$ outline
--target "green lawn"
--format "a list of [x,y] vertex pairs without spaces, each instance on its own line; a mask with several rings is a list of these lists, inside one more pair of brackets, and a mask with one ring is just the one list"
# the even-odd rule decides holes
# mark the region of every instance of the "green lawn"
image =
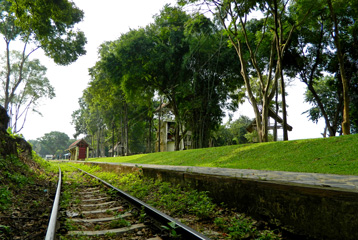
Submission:
[[220,147],[172,152],[166,152],[128,156],[128,157],[103,158],[89,159],[92,161],[145,164],[212,167],[249,169],[303,172],[326,173],[339,174],[358,175],[358,133],[357,135],[343,136],[331,138],[319,139],[296,140],[283,142],[273,142],[257,144],[250,144]]

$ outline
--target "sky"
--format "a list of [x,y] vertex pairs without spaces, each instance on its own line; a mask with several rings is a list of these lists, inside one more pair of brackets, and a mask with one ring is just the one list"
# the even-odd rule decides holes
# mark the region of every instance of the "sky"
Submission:
[[[68,66],[61,66],[57,65],[49,58],[45,56],[42,50],[38,50],[30,56],[33,58],[38,58],[42,64],[47,67],[47,76],[50,82],[55,89],[56,97],[52,99],[44,99],[38,110],[43,114],[41,116],[35,113],[29,113],[24,129],[20,132],[27,140],[39,138],[52,131],[64,132],[72,139],[75,132],[74,127],[71,123],[71,115],[75,110],[79,109],[78,100],[82,95],[83,90],[87,87],[90,80],[88,73],[88,69],[93,66],[98,59],[97,54],[98,47],[106,41],[110,41],[118,39],[120,35],[127,32],[131,29],[145,26],[153,21],[153,15],[158,14],[165,4],[168,3],[175,5],[176,0],[156,0],[152,1],[144,0],[129,1],[125,0],[104,0],[100,1],[74,0],[75,4],[84,11],[85,16],[83,21],[75,26],[86,34],[87,42],[86,48],[87,54],[81,57],[75,62]],[[324,124],[322,120],[317,124],[313,123],[308,120],[307,115],[302,115],[310,106],[304,102],[303,96],[305,89],[303,84],[297,80],[287,88],[288,122],[293,127],[293,131],[289,133],[289,140],[322,137],[320,132],[323,132]],[[254,118],[254,113],[252,108],[247,102],[239,107],[238,111],[234,113],[234,119],[237,119],[240,115],[244,115]],[[2,44],[1,48],[5,49]]]

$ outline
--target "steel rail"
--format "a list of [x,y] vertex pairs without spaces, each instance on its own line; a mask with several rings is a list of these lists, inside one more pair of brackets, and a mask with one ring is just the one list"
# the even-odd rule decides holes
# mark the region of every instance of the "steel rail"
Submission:
[[57,223],[57,219],[59,207],[59,203],[61,191],[61,184],[62,180],[61,173],[61,169],[59,166],[59,176],[57,188],[55,197],[52,209],[51,215],[48,226],[46,235],[45,240],[51,240],[55,239],[56,227]]
[[151,206],[136,198],[117,188],[96,176],[89,173],[81,169],[77,168],[81,171],[98,180],[107,186],[117,191],[120,195],[124,199],[134,205],[139,209],[142,209],[144,206],[144,210],[147,215],[158,221],[165,226],[169,223],[174,222],[176,226],[175,231],[183,237],[183,239],[196,239],[211,240],[207,237],[191,228],[187,226],[175,219],[158,210]]

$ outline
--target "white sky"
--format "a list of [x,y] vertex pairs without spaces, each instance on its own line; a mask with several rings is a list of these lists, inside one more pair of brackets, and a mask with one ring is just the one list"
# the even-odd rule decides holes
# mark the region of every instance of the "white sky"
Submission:
[[[122,0],[104,0],[100,1],[74,0],[75,4],[84,11],[85,15],[84,21],[76,26],[85,33],[88,42],[86,46],[87,54],[81,57],[74,63],[68,66],[59,66],[54,64],[52,60],[44,56],[43,52],[39,50],[32,55],[32,58],[39,58],[41,63],[47,67],[47,76],[55,89],[56,98],[44,101],[39,109],[43,117],[33,113],[29,113],[24,129],[21,132],[26,139],[35,139],[41,137],[46,133],[53,131],[59,131],[68,134],[71,139],[75,133],[74,126],[70,125],[72,112],[79,109],[78,100],[82,95],[82,91],[86,88],[90,78],[88,74],[88,68],[93,67],[97,59],[97,50],[100,44],[104,42],[117,39],[121,33],[126,33],[130,28],[134,29],[148,24],[153,21],[152,16],[158,13],[166,3],[175,4],[176,0],[157,0],[153,1],[143,0],[132,1]],[[289,133],[289,140],[293,139],[316,138],[321,137],[324,125],[322,120],[318,125],[308,121],[307,116],[300,114],[310,107],[303,101],[304,83],[297,81],[293,85],[287,89],[288,93],[287,102],[289,106],[288,111],[288,123],[293,127],[293,131]],[[246,115],[250,117],[254,116],[252,108],[249,104],[244,104],[235,114],[235,119],[240,114]],[[1,48],[4,49],[2,42]]]

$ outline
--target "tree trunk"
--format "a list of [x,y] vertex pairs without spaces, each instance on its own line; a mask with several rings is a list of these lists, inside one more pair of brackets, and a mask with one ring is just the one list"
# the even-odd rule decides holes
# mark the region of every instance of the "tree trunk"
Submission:
[[158,124],[158,152],[161,152],[161,116],[162,110],[161,112],[162,102],[162,97],[160,97],[160,105],[159,109]]
[[112,157],[114,157],[115,150],[114,149],[114,135],[115,131],[114,126],[114,119],[112,122]]
[[349,95],[349,85],[348,80],[346,77],[344,65],[344,59],[340,43],[339,31],[338,28],[338,21],[333,8],[331,0],[327,0],[328,5],[330,10],[331,16],[332,21],[334,25],[334,34],[332,34],[334,39],[334,42],[336,46],[339,63],[341,77],[343,89],[343,114],[342,131],[344,135],[349,135],[350,133],[350,128],[349,107],[349,102],[350,104]]
[[125,135],[123,120],[124,116],[124,107],[122,104],[121,109],[120,126],[121,134],[120,132],[121,140],[121,144],[120,155],[123,156],[124,156],[124,145],[125,139],[124,135]]
[[101,129],[99,128],[98,127],[97,136],[97,146],[96,153],[96,157],[99,157],[100,155],[100,133]]
[[175,151],[179,151],[180,149],[180,130],[179,123],[176,123],[175,126]]
[[[282,121],[283,133],[283,140],[286,141],[288,140],[287,119],[286,99],[285,98],[285,87],[284,76],[282,66],[282,60],[284,51],[283,42],[283,31],[281,23],[279,22],[278,11],[278,7],[277,0],[275,0],[274,3],[274,7],[273,11],[274,13],[275,27],[276,45],[278,61],[277,60],[280,78],[280,83],[282,99],[283,123]],[[288,39],[286,42],[287,43]]]
[[317,94],[312,84],[308,84],[306,83],[308,88],[311,92],[314,97],[315,100],[320,109],[321,112],[324,118],[327,129],[328,129],[329,135],[331,137],[335,136],[336,132],[336,127],[332,126],[330,122],[327,114],[321,101],[321,100]]
[[149,132],[148,133],[147,145],[147,149],[146,151],[147,153],[151,153],[152,151],[151,144],[152,146],[152,140],[151,142],[152,138],[152,118],[149,118],[148,121],[149,126],[148,127]]
[[243,76],[246,88],[248,95],[253,107],[256,119],[256,126],[258,134],[259,140],[259,142],[264,142],[264,140],[262,137],[262,130],[263,132],[262,123],[262,117],[258,108],[257,102],[254,96],[252,91],[249,77],[247,71],[246,66],[246,62],[242,53],[242,49],[241,44],[242,43],[238,42],[238,45],[234,45],[237,52],[238,53],[241,65],[241,75]]
[[11,73],[10,58],[10,52],[9,47],[10,41],[6,41],[6,49],[7,67],[6,79],[5,90],[5,94],[4,107],[7,113],[9,106],[9,101],[10,103],[9,95],[10,77]]
[[[278,81],[275,81],[275,87],[276,91],[275,96],[275,113],[277,117],[278,115],[278,110],[279,106],[278,101]],[[278,126],[277,122],[277,118],[275,118],[274,121],[275,121],[274,126],[274,141],[277,141],[278,139],[278,132],[277,130]]]
[[101,154],[101,157],[105,157],[106,156],[105,151],[105,139],[104,134],[104,130],[102,127],[101,132],[101,152],[100,150]]
[[124,103],[125,115],[125,155],[128,156],[129,154],[129,149],[128,132],[128,107],[126,102]]
[[283,72],[281,62],[279,67],[281,72],[280,76],[281,74],[280,80],[281,78],[281,86],[282,102],[283,120],[283,140],[286,141],[288,140],[287,120],[287,111],[286,107],[285,92],[285,85]]

